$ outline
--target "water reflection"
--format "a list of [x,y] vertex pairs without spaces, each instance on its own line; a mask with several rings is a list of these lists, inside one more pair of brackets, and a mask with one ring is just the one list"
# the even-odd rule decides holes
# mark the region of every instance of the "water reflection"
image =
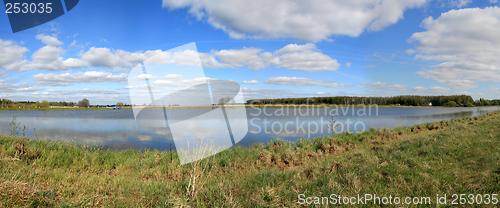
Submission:
[[[7,134],[11,133],[13,120],[15,120],[18,134],[22,134],[37,139],[61,140],[84,144],[99,145],[114,148],[163,149],[161,150],[175,149],[170,134],[163,127],[164,123],[152,121],[149,127],[139,126],[134,119],[132,110],[123,109],[121,110],[106,110],[102,111],[84,110],[29,111],[0,111],[0,133]],[[332,134],[332,119],[336,123],[345,125],[343,131],[351,131],[356,132],[373,128],[389,128],[470,116],[475,116],[494,111],[499,111],[500,107],[447,108],[433,107],[420,107],[416,108],[402,107],[381,107],[376,114],[358,115],[352,112],[360,109],[354,108],[345,110],[343,114],[331,116],[332,109],[323,110],[309,109],[309,111],[318,110],[315,114],[310,111],[308,115],[304,110],[303,114],[293,113],[297,109],[289,109],[292,113],[282,113],[283,109],[277,108],[265,108],[265,114],[262,108],[247,108],[247,115],[249,126],[249,132],[239,144],[245,146],[257,143],[265,143],[272,139],[281,139],[291,141],[295,141],[301,138],[310,138]],[[171,114],[197,114],[200,109],[169,109]],[[199,134],[203,135],[204,129],[209,128],[213,122],[208,121],[199,127]],[[356,129],[356,125],[346,126],[347,122],[355,123],[360,122],[365,125],[363,129]],[[148,109],[153,113],[160,109]]]

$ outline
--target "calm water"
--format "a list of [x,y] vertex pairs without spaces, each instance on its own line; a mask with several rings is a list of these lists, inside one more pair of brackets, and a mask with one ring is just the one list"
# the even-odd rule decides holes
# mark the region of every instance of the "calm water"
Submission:
[[[300,138],[311,138],[348,131],[353,132],[358,132],[374,128],[386,128],[411,125],[435,121],[444,120],[468,116],[476,116],[487,112],[498,111],[500,107],[447,108],[435,107],[421,107],[339,108],[304,108],[297,107],[271,108],[247,108],[248,132],[239,145],[249,145],[257,143],[265,143],[273,139],[281,139],[291,141],[295,141]],[[13,121],[15,121],[18,135],[25,135],[36,139],[67,140],[78,143],[100,145],[115,148],[136,148],[175,149],[174,145],[168,130],[160,125],[146,126],[138,125],[134,117],[132,110],[128,109],[118,110],[94,111],[90,110],[25,111],[0,111],[0,133],[9,134],[13,131]],[[185,109],[176,109],[174,113],[185,114],[197,114],[201,110]],[[151,110],[151,113],[162,113],[160,109]],[[210,128],[210,126],[202,126],[200,130],[201,134],[204,128]]]

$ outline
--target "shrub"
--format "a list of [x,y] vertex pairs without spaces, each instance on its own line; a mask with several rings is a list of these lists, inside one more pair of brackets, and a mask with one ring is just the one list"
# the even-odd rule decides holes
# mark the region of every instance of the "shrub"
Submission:
[[458,107],[458,104],[454,101],[449,101],[445,103],[444,106],[451,107]]

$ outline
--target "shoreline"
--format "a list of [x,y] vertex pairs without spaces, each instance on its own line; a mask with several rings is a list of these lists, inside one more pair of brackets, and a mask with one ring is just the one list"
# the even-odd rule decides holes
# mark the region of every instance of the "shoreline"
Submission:
[[[488,107],[500,107],[500,105],[480,106],[471,106],[467,107],[463,106],[454,107],[446,106],[419,106],[397,105],[382,105],[370,104],[364,105],[360,104],[352,105],[321,104],[311,104],[297,105],[293,104],[287,105],[275,104],[269,105],[224,105],[224,107],[229,108],[234,107],[257,108],[281,108],[285,107],[289,108],[294,107],[309,107],[320,108],[318,107],[332,108],[369,107],[392,108],[465,108]],[[156,106],[151,106],[147,107],[141,106],[136,106],[132,107],[129,106],[118,109],[114,109],[110,107],[101,107],[79,108],[78,107],[72,108],[65,107],[59,108],[55,107],[51,108],[0,108],[0,111],[49,111],[72,110],[92,111],[113,110],[129,110],[135,107],[145,109],[161,109],[164,107]],[[220,106],[167,106],[166,109],[198,109],[215,108]]]
[[[500,111],[492,111],[494,112],[483,113],[485,114],[474,116],[466,116],[459,118],[437,121],[405,126],[401,126],[392,128],[373,128],[362,132],[352,133],[346,133],[348,132],[332,135],[326,136],[322,136],[311,138],[302,138],[294,142],[290,141],[281,140],[277,138],[273,139],[268,143],[257,143],[247,146],[236,146],[239,148],[253,148],[268,145],[274,141],[284,142],[289,143],[293,145],[303,140],[307,141],[311,141],[325,139],[334,139],[343,135],[359,135],[381,131],[403,130],[407,129],[422,128],[427,128],[421,126],[427,126],[436,124],[440,124],[450,122],[454,122],[464,120],[468,120],[496,114],[500,115]],[[30,137],[26,136],[12,135],[4,134],[0,133],[0,138],[10,138],[36,142],[59,143],[65,145],[73,146],[77,148],[86,148],[103,150],[110,151],[136,151],[140,152],[147,151],[170,152],[174,152],[176,151],[161,149],[150,148],[138,149],[134,148],[114,149],[116,148],[101,145],[83,144],[75,143],[68,140],[52,140],[45,138],[34,139]],[[455,107],[445,107],[448,108],[457,108]],[[462,107],[465,108],[473,108],[471,107]]]

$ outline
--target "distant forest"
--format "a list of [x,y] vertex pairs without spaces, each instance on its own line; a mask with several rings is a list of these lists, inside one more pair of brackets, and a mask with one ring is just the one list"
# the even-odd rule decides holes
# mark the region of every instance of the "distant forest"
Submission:
[[119,106],[117,105],[125,106],[124,104],[120,102],[115,105],[91,105],[89,100],[85,98],[77,102],[68,102],[64,101],[60,102],[56,102],[42,101],[38,102],[32,101],[14,101],[7,99],[0,99],[0,109],[36,109],[40,108],[59,107],[102,107]]
[[53,102],[43,101],[39,102],[29,101],[20,101],[18,102],[7,99],[0,99],[0,108],[47,108],[51,106],[70,107],[74,106],[87,107],[89,106],[89,102],[88,99],[83,99],[77,103],[75,102]]
[[[422,106],[439,106],[460,107],[487,106],[500,105],[500,99],[490,100],[485,99],[473,100],[472,96],[464,95],[440,96],[417,96],[409,95],[407,96],[379,97],[363,97],[345,96],[323,97],[295,98],[260,99],[248,100],[246,104],[255,104],[259,105],[272,104],[294,104],[298,105],[303,104],[321,104],[344,105],[358,105],[362,104],[367,105],[373,104],[382,105]],[[24,109],[58,107],[110,107],[117,106],[121,107],[129,105],[119,102],[114,105],[90,105],[89,99],[83,99],[77,102],[53,102],[43,101],[39,102],[29,101],[18,101],[18,102],[7,99],[0,99],[0,109]]]
[[260,99],[248,100],[246,104],[325,104],[348,105],[356,105],[363,104],[368,105],[372,104],[383,105],[393,105],[416,106],[443,106],[458,107],[462,106],[464,107],[481,106],[500,105],[500,100],[492,100],[480,99],[475,101],[471,96],[465,95],[437,96],[417,96],[409,95],[407,96],[379,97],[359,97],[345,96],[323,97],[297,98]]

